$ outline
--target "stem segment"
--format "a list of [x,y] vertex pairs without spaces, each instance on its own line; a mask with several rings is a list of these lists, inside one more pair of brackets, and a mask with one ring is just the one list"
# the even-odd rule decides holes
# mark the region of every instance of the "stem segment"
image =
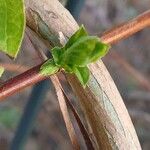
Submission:
[[113,44],[121,40],[131,36],[132,35],[137,32],[145,28],[150,26],[150,10],[149,10],[145,12],[134,19],[130,21],[123,24],[117,26],[103,33],[100,39],[104,42],[109,44]]
[[[106,32],[101,36],[101,40],[105,43],[110,44],[112,44],[130,36],[146,27],[149,27],[150,25],[150,10],[148,11],[147,11],[141,15],[140,15],[134,19],[122,25],[116,27]],[[19,75],[5,82],[0,88],[0,101],[5,98],[25,88],[38,82],[47,78],[39,74],[40,66],[43,64],[41,64]]]
[[40,81],[46,79],[46,77],[41,75],[40,73],[39,75],[40,68],[42,64],[37,66],[36,66],[25,72],[3,83],[3,84],[0,88],[0,101],[5,100],[3,99],[23,89]]

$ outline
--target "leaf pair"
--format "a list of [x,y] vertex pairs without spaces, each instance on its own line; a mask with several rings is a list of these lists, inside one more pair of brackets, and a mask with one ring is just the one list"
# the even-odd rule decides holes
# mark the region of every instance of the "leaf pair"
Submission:
[[[89,64],[96,61],[97,60],[102,57],[107,53],[109,46],[101,42],[100,41],[98,37],[94,36],[89,36],[83,26],[81,26],[78,31],[73,34],[64,47],[60,48],[61,47],[54,47],[52,50],[53,62],[51,59],[51,65],[50,65],[46,67],[42,66],[42,72],[46,72],[45,75],[52,74],[59,68],[61,69],[62,68],[66,71],[70,73],[74,73],[77,77],[83,86],[85,86],[89,79],[89,70],[87,66]],[[52,71],[46,71],[46,68],[50,70]],[[54,70],[52,69],[54,66]]]

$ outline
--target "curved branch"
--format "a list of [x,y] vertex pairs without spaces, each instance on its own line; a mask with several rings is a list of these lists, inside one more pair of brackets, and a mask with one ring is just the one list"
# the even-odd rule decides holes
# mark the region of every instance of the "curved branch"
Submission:
[[[104,42],[110,44],[115,43],[113,42],[118,42],[126,37],[126,38],[150,25],[150,17],[147,16],[150,16],[150,11],[148,11],[139,16],[127,23],[119,26],[110,30],[108,31],[110,32],[105,32],[100,39]],[[28,86],[35,84],[35,83],[45,79],[47,77],[43,77],[38,74],[41,65],[39,65],[27,71],[5,82],[0,88],[0,100],[5,98],[23,89]],[[131,22],[135,22],[137,23],[136,27],[136,31],[134,26],[131,26],[129,29],[129,24],[134,24]],[[118,32],[120,36],[116,36]],[[143,25],[140,24],[142,23]]]
[[[91,78],[86,89],[83,88],[75,77],[70,75],[67,75],[68,80],[79,99],[81,107],[82,107],[85,115],[92,130],[92,136],[95,137],[96,141],[98,144],[99,148],[106,149],[141,149],[139,142],[132,123],[128,113],[126,109],[122,99],[116,87],[102,61],[99,61],[89,66],[91,73]],[[46,0],[42,1],[38,0],[26,0],[27,20],[29,26],[35,31],[41,35],[49,41],[54,44],[59,43],[58,34],[60,30],[64,35],[68,37],[74,33],[78,28],[78,26],[74,20],[68,12],[60,4],[57,0],[52,0],[50,1]],[[43,31],[48,31],[46,33]]]
[[[94,136],[98,144],[99,148],[106,149],[117,149],[124,148],[141,149],[133,126],[127,111],[115,85],[110,76],[102,61],[99,61],[89,66],[91,73],[91,78],[86,89],[83,88],[78,81],[74,76],[67,75],[69,81],[74,91],[78,97],[85,114],[88,120]],[[52,0],[50,1],[46,0],[42,1],[38,0],[26,0],[27,24],[34,30],[40,34],[49,41],[55,44],[59,44],[58,37],[58,32],[62,31],[64,35],[68,37],[72,35],[78,28],[78,26],[74,20],[68,12],[63,7],[57,0]],[[0,99],[12,94],[34,83],[47,78],[39,75],[39,70],[40,66],[37,66],[21,75],[10,80],[0,87]],[[141,25],[135,29],[131,33],[131,28],[134,28],[134,26],[129,27],[129,23],[125,24],[122,26],[124,30],[121,30],[121,27],[116,28],[102,36],[101,40],[107,43],[113,43],[130,35],[136,32],[149,25],[149,19],[148,17],[146,25]],[[141,20],[145,20],[145,17],[140,16]],[[132,22],[136,22],[135,19]],[[43,31],[48,31],[46,33]],[[149,14],[150,12],[145,13]],[[124,34],[120,34],[121,32]],[[139,19],[137,23],[138,24]]]

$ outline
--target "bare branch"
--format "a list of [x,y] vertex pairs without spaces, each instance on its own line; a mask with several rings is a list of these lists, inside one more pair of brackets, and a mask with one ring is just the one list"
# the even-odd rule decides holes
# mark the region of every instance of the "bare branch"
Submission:
[[65,123],[67,130],[73,146],[75,150],[79,150],[80,148],[77,138],[74,128],[71,121],[69,113],[67,107],[64,95],[61,89],[62,89],[59,80],[55,74],[54,76],[52,76],[50,77],[53,84],[55,88],[56,92],[56,93],[60,107]]
[[37,65],[39,66],[34,67],[27,71],[7,81],[3,83],[3,84],[0,88],[0,101],[5,100],[5,98],[17,92],[18,92],[23,89],[40,81],[45,79],[47,78],[39,74],[40,66],[42,65]]
[[100,39],[104,42],[107,43],[112,44],[117,42],[128,37],[129,37],[139,31],[147,27],[150,27],[150,10],[149,10],[144,13],[140,15],[134,19],[130,21],[115,27],[110,30],[107,31],[103,33]]

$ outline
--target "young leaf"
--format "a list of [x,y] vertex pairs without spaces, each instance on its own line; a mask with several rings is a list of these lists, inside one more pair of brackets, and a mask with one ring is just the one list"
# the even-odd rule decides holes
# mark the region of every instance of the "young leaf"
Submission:
[[57,66],[56,65],[52,59],[50,59],[48,60],[42,65],[40,69],[40,73],[45,76],[51,75],[56,73],[57,71],[58,73],[59,67]]
[[4,71],[4,68],[0,66],[0,77],[1,77]]
[[92,52],[89,58],[89,62],[87,63],[91,63],[96,61],[101,58],[105,56],[109,50],[110,46],[101,42],[100,41],[98,37],[97,39],[97,43],[96,41],[95,47]]
[[51,51],[52,51],[52,54],[54,61],[57,65],[59,65],[61,54],[62,56],[62,48],[58,47],[54,47]]
[[94,36],[86,36],[79,38],[74,44],[63,53],[62,54],[60,58],[60,62],[57,63],[61,64],[63,67],[63,65],[67,65],[72,66],[70,65],[77,66],[85,66],[93,61],[97,60],[99,57],[104,55],[105,52],[106,54],[107,49],[105,45],[100,42],[98,37]]
[[12,57],[16,57],[19,50],[23,35],[25,26],[25,18],[24,5],[23,0],[0,0],[0,50],[6,53],[7,54]]
[[87,66],[88,64],[93,62],[104,56],[107,52],[109,48],[109,46],[101,42],[100,41],[98,37],[94,36],[88,36],[88,35],[84,27],[82,25],[77,32],[75,32],[64,47],[60,48],[61,47],[54,47],[52,50],[52,52],[53,60],[50,60],[41,67],[41,69],[44,75],[48,75],[52,74],[56,72],[61,68],[63,68],[66,72],[71,73],[75,73],[75,74],[83,86],[85,86],[89,79],[89,70]]
[[79,38],[86,36],[88,36],[88,33],[86,31],[84,26],[82,25],[70,38],[64,48],[67,49],[71,46],[76,42],[80,39]]
[[85,87],[89,79],[89,75],[90,75],[88,67],[75,67],[74,70],[74,72],[77,77],[82,85]]

